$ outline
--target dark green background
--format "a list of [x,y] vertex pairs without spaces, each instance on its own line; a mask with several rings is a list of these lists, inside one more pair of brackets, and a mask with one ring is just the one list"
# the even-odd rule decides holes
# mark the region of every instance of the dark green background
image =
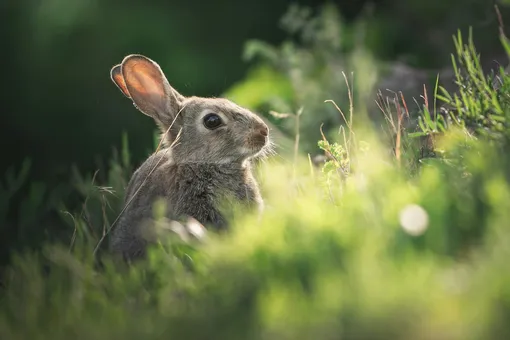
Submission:
[[[96,156],[110,156],[112,145],[120,145],[122,131],[128,132],[135,160],[144,157],[151,146],[154,124],[150,119],[134,110],[130,102],[121,95],[109,79],[110,68],[127,54],[140,53],[149,56],[159,62],[172,84],[185,95],[218,96],[232,84],[242,78],[248,66],[241,58],[244,41],[255,38],[277,43],[285,37],[278,26],[279,19],[288,7],[289,2],[280,0],[264,1],[165,1],[63,0],[40,1],[26,0],[3,2],[0,32],[3,47],[2,58],[3,95],[1,131],[0,135],[3,152],[1,168],[18,163],[26,156],[32,157],[38,170],[36,176],[40,179],[67,171],[67,167],[72,161],[91,171]],[[348,6],[351,17],[357,12],[362,2],[354,1]],[[303,4],[315,5],[321,2],[302,0]]]
[[[128,132],[134,159],[139,162],[151,148],[154,124],[150,119],[136,112],[109,80],[109,69],[127,54],[140,52],[159,62],[173,85],[185,95],[217,96],[242,77],[250,65],[241,59],[244,42],[250,38],[279,44],[286,37],[279,26],[279,20],[292,2],[281,0],[233,1],[229,0],[197,1],[71,0],[24,1],[4,0],[1,4],[0,30],[2,46],[2,117],[0,140],[2,147],[0,171],[11,165],[17,165],[27,156],[33,159],[38,170],[34,175],[39,179],[50,179],[56,174],[66,174],[69,164],[75,162],[85,170],[94,170],[96,156],[109,157],[112,145],[119,146],[122,132]],[[452,51],[451,34],[459,27],[476,26],[481,48],[494,46],[498,35],[484,32],[493,32],[494,25],[484,26],[485,19],[494,20],[490,1],[473,0],[431,1],[407,0],[382,1],[350,0],[336,2],[345,20],[355,20],[363,13],[368,23],[367,43],[380,58],[393,59],[400,57],[417,66],[435,67],[449,63],[448,53]],[[325,1],[296,1],[315,8]]]

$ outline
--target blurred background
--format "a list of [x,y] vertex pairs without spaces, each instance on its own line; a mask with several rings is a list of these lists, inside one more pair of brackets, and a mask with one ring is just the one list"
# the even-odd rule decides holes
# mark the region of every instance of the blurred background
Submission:
[[[4,262],[12,248],[35,247],[45,238],[55,236],[59,230],[65,230],[60,221],[63,208],[80,207],[83,197],[76,193],[75,168],[84,174],[108,175],[111,158],[120,153],[124,135],[128,141],[129,161],[135,168],[154,148],[155,125],[152,120],[137,111],[110,81],[109,70],[129,53],[145,54],[159,63],[173,86],[184,95],[226,96],[259,112],[270,119],[269,110],[281,112],[303,110],[302,151],[315,153],[321,123],[332,130],[342,123],[335,110],[323,103],[329,98],[344,106],[347,102],[346,85],[342,73],[363,72],[373,75],[372,89],[403,90],[410,96],[420,96],[424,84],[433,85],[439,72],[444,86],[452,86],[450,53],[455,52],[452,37],[459,29],[465,34],[472,26],[474,39],[487,69],[507,64],[498,37],[498,21],[494,7],[497,2],[504,18],[510,11],[504,2],[487,0],[379,0],[319,1],[248,0],[244,1],[153,0],[148,2],[128,0],[3,0],[0,4],[0,38],[2,42],[2,100],[0,134],[2,149],[0,171],[2,187],[0,207],[0,256]],[[292,128],[273,120],[284,137]],[[371,67],[359,68],[355,62],[363,57]],[[376,96],[359,99],[373,104]]]

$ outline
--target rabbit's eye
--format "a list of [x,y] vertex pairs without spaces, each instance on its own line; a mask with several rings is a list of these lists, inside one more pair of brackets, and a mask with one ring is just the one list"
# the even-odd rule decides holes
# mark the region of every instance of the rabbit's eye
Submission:
[[218,128],[221,124],[222,126],[222,121],[220,117],[216,114],[212,113],[208,114],[203,118],[203,120],[204,126],[208,129],[212,130]]

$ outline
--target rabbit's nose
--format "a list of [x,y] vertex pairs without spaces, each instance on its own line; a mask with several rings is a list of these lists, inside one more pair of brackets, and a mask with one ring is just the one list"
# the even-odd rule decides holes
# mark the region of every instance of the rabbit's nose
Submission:
[[264,126],[260,128],[259,131],[259,132],[262,136],[267,137],[268,135],[268,127],[266,126]]

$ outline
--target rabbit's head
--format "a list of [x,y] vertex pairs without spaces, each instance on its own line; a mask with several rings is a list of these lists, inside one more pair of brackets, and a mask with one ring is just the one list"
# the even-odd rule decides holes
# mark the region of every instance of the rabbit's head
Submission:
[[172,154],[175,161],[180,163],[191,162],[221,163],[242,162],[247,159],[264,153],[269,144],[268,127],[261,118],[248,110],[224,98],[185,97],[179,93],[170,85],[158,64],[146,57],[139,55],[130,55],[125,57],[121,64],[114,66],[111,71],[111,78],[125,96],[131,99],[136,107],[143,113],[153,118],[164,134],[163,138],[168,145],[172,145]]

